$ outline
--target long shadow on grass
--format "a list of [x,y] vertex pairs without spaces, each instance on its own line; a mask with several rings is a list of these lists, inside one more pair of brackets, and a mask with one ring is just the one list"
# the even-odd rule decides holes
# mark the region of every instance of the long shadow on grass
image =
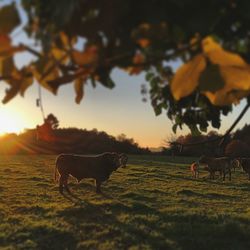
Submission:
[[177,192],[178,195],[192,196],[201,197],[199,198],[204,198],[221,199],[233,199],[231,200],[235,199],[235,196],[231,195],[220,194],[216,193],[200,193],[192,190],[186,189],[182,189]]
[[[208,176],[202,177],[204,178],[195,179],[192,177],[182,176],[173,174],[165,173],[165,176],[169,178],[169,179],[178,180],[192,181],[204,183],[204,182],[207,183],[217,185],[228,186],[233,188],[238,187],[242,187],[242,184],[234,183],[232,178],[232,181],[230,181],[227,179],[224,181],[223,182],[221,178],[218,178],[214,180],[209,179]],[[248,190],[250,187],[250,183],[248,184],[244,184],[245,189]]]
[[[117,246],[122,246],[121,249],[126,249],[132,246],[147,246],[153,249],[215,249],[250,249],[250,241],[249,243],[250,230],[249,219],[239,219],[228,216],[211,216],[204,214],[189,214],[171,213],[164,211],[160,211],[156,208],[147,204],[144,195],[133,196],[132,203],[126,204],[123,199],[122,201],[115,199],[108,202],[99,203],[96,205],[86,202],[82,205],[75,206],[58,212],[57,216],[63,219],[78,231],[82,231],[81,240],[86,242],[91,236],[98,244],[105,241],[116,242]],[[99,232],[94,235],[93,232]]]
[[8,246],[12,243],[17,249],[37,249],[46,250],[69,249],[76,249],[77,240],[76,240],[74,232],[67,231],[62,228],[62,229],[55,228],[48,225],[41,225],[39,226],[32,226],[23,228],[19,231],[18,231],[9,238],[7,238],[5,242],[1,242],[1,246]]
[[[95,205],[85,202],[82,206],[74,207],[64,210],[58,213],[58,217],[63,217],[66,221],[83,232],[84,240],[86,240],[90,237],[94,238],[98,243],[100,243],[108,240],[113,241],[119,238],[119,244],[122,244],[122,249],[126,249],[133,245],[137,245],[145,242],[153,248],[162,249],[168,245],[165,240],[161,235],[154,235],[150,233],[150,228],[144,222],[145,227],[141,228],[136,224],[129,222],[123,222],[116,217],[120,214],[125,213],[134,216],[135,212],[138,215],[157,214],[158,212],[154,209],[146,205],[137,202],[129,206],[116,201],[114,203]],[[90,232],[95,231],[102,232],[97,235],[91,236]],[[149,230],[144,230],[146,226]]]

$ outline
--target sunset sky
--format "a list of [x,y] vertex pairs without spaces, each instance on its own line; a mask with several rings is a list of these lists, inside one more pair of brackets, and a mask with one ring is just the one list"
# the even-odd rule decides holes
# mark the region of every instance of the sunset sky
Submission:
[[[141,146],[158,147],[162,145],[163,140],[170,137],[172,133],[172,124],[165,114],[156,117],[152,108],[150,102],[142,102],[142,96],[140,92],[141,84],[145,84],[144,73],[137,76],[129,76],[126,72],[116,69],[112,73],[112,77],[117,86],[112,90],[102,87],[99,83],[94,90],[89,83],[85,88],[85,95],[80,105],[75,104],[74,100],[75,96],[73,85],[69,84],[60,88],[57,97],[45,90],[42,91],[45,114],[53,113],[57,117],[60,122],[60,127],[76,127],[90,130],[95,128],[101,131],[105,131],[110,134],[116,136],[122,133],[126,134],[130,138],[134,138]],[[38,96],[38,87],[35,82],[32,87],[27,90],[24,99],[19,96],[15,98],[6,105],[0,104],[0,134],[7,132],[19,132],[26,128],[33,128],[43,123],[42,116],[40,110],[36,105],[36,100]],[[237,115],[243,107],[244,102],[235,108],[234,112],[223,119],[222,125],[219,131],[221,134],[230,127]],[[19,30],[15,30],[12,35],[15,39],[16,44],[22,42],[34,44],[33,40],[28,40],[25,34]],[[18,66],[20,67],[28,61],[33,59],[27,53],[23,53],[15,57]],[[5,89],[9,86],[1,82],[0,85],[0,98],[3,100]],[[249,111],[236,128],[239,128],[249,121]],[[189,133],[188,129],[184,128],[181,132],[179,129],[177,135]],[[24,23],[25,17],[19,8]],[[181,64],[175,63],[173,68],[176,68]]]
[[[60,127],[72,127],[85,128],[89,130],[95,128],[101,131],[105,131],[110,134],[116,136],[123,133],[132,138],[142,146],[157,147],[161,146],[163,139],[171,136],[172,132],[171,130],[172,124],[165,114],[156,117],[152,108],[149,102],[142,102],[142,97],[140,93],[140,85],[145,82],[143,75],[130,77],[124,72],[119,70],[115,70],[112,75],[113,79],[117,83],[116,87],[112,90],[107,89],[99,85],[94,89],[88,84],[85,90],[85,96],[80,105],[75,104],[74,99],[75,94],[73,88],[70,84],[60,88],[57,96],[53,95],[46,90],[43,90],[44,107],[46,114],[52,113],[60,120]],[[42,123],[42,116],[38,107],[36,107],[36,99],[38,95],[37,84],[34,84],[27,92],[24,98],[19,97],[14,98],[11,102],[5,105],[0,104],[0,115],[1,119],[0,132],[17,132],[27,128],[33,128]],[[233,122],[237,115],[243,107],[243,104],[237,106],[234,112],[223,119],[222,126],[219,132],[225,131]],[[245,123],[249,122],[249,111],[240,123],[238,127],[242,127]],[[4,95],[4,90],[8,85],[1,83],[0,87],[1,99]],[[188,129],[181,130],[183,131],[178,130],[178,135],[187,133]]]

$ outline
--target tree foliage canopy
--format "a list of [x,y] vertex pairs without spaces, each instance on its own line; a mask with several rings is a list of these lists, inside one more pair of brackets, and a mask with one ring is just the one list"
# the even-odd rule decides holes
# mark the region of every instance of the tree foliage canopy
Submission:
[[[250,34],[249,21],[250,2],[246,0],[201,1],[197,0],[149,0],[145,1],[119,0],[22,0],[21,4],[28,21],[21,28],[40,45],[40,49],[36,50],[24,44],[13,46],[12,31],[20,25],[21,21],[18,9],[14,3],[3,6],[0,10],[0,78],[10,85],[2,102],[6,103],[19,93],[23,95],[25,91],[36,79],[39,84],[55,94],[60,86],[69,83],[73,83],[76,94],[75,101],[79,104],[84,95],[84,86],[88,80],[95,86],[101,84],[108,88],[113,88],[115,84],[110,77],[112,69],[117,68],[123,69],[132,75],[146,72],[146,79],[150,84],[150,96],[152,105],[157,115],[165,111],[168,117],[174,121],[173,131],[185,124],[195,133],[206,130],[209,124],[216,128],[220,128],[220,118],[222,114],[226,115],[232,110],[232,105],[245,98],[249,101],[250,87]],[[13,56],[26,50],[36,56],[35,60],[20,69],[16,67]],[[182,66],[175,72],[171,65],[175,60],[182,61]],[[83,48],[79,49],[79,39],[85,41]]]

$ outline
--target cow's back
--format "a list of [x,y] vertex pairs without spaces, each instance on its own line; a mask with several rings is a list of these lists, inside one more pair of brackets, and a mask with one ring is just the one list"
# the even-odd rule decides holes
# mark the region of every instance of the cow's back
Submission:
[[62,174],[71,175],[79,180],[83,179],[84,178],[91,178],[103,180],[106,180],[109,176],[111,172],[108,170],[107,166],[108,162],[106,162],[104,154],[92,156],[88,155],[79,155],[67,154],[63,154],[58,156],[57,161],[57,165],[58,171],[62,176]]

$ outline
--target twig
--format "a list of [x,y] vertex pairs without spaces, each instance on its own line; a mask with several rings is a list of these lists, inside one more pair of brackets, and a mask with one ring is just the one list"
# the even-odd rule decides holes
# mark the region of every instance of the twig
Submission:
[[20,44],[22,47],[23,45],[23,48],[32,54],[40,58],[43,56],[42,54],[35,50],[24,44]]
[[231,126],[226,132],[223,137],[220,143],[219,142],[219,146],[222,146],[226,138],[231,132],[242,118],[244,116],[248,109],[249,109],[250,105],[248,102],[237,118]]
[[237,118],[234,122],[226,132],[224,135],[217,138],[212,139],[200,142],[190,143],[185,144],[177,142],[168,142],[173,145],[178,145],[182,147],[184,147],[200,145],[208,143],[215,142],[221,140],[219,144],[219,146],[220,148],[223,144],[227,136],[229,136],[229,135],[239,122],[245,114],[249,108],[250,106],[250,105],[248,102]]

